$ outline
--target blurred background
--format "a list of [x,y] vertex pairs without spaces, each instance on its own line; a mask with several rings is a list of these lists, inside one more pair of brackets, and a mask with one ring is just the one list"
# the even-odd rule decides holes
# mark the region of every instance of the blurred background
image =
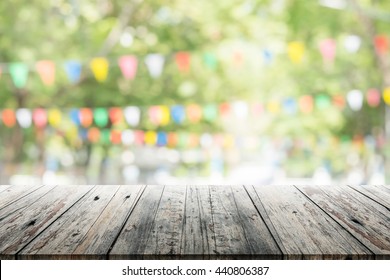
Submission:
[[222,1],[150,0],[115,1],[105,0],[16,0],[0,2],[0,184],[177,184],[181,183],[192,184],[384,184],[390,182],[390,2],[383,0],[226,0]]

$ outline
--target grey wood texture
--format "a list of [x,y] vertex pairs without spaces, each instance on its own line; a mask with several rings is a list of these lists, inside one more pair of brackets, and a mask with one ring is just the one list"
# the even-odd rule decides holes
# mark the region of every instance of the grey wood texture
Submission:
[[390,188],[386,186],[193,186],[46,186],[0,186],[0,259],[374,259],[390,259],[390,218],[389,201]]
[[379,259],[388,258],[390,253],[390,211],[383,206],[377,203],[373,203],[373,200],[357,191],[348,191],[347,188],[339,186],[299,186],[298,189],[302,191],[306,196],[342,226],[351,234],[375,254],[375,258]]
[[251,193],[259,198],[255,203],[261,203],[258,208],[264,210],[263,215],[269,217],[267,224],[274,227],[275,231],[279,238],[278,240],[286,250],[285,257],[295,259],[350,259],[373,258],[373,254],[355,239],[342,227],[303,195],[299,190],[292,186],[255,186],[254,190],[256,194]]

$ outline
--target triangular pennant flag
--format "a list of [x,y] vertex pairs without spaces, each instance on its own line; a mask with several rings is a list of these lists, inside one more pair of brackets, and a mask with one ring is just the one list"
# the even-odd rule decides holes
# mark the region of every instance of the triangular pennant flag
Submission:
[[289,97],[283,101],[283,108],[286,113],[291,115],[296,113],[297,111],[297,103],[295,99],[291,97]]
[[389,105],[390,105],[390,87],[386,87],[388,88],[385,88],[383,94],[383,98],[386,104]]
[[201,136],[200,141],[200,145],[201,143],[202,148],[210,148],[213,144],[213,138],[211,134],[207,133],[203,133]]
[[159,54],[148,54],[145,59],[145,63],[149,71],[150,75],[154,78],[156,78],[160,76],[162,72],[164,65],[165,59],[163,55]]
[[107,109],[103,108],[95,108],[93,114],[95,124],[99,127],[105,127],[108,123],[108,114]]
[[129,125],[134,127],[138,125],[140,121],[140,109],[137,107],[133,106],[129,106],[124,109],[124,113],[125,119],[126,121]]
[[347,95],[347,100],[348,104],[353,111],[358,111],[362,108],[363,102],[363,95],[361,91],[359,90],[351,90]]
[[166,126],[165,125],[169,124],[170,120],[170,110],[168,106],[160,106],[160,125]]
[[121,108],[117,107],[113,107],[109,109],[109,116],[111,123],[116,124],[122,122],[123,118],[123,112]]
[[103,129],[99,132],[101,133],[100,139],[100,143],[104,144],[108,144],[110,143],[111,133],[109,129]]
[[306,96],[302,96],[299,100],[299,106],[302,112],[308,114],[306,113],[311,113],[313,110],[313,97],[309,95],[304,95]]
[[95,127],[93,127],[88,130],[88,136],[87,134],[88,140],[92,143],[98,143],[100,139],[101,134],[99,129]]
[[151,122],[152,123],[157,126],[160,124],[161,119],[160,106],[150,106],[148,110],[149,119]]
[[266,49],[265,48],[262,52],[262,55],[264,63],[268,65],[271,64],[271,63],[273,59],[273,55],[271,51]]
[[79,82],[81,75],[82,66],[80,62],[76,61],[68,61],[64,63],[64,68],[69,80],[71,83],[75,83]]
[[32,114],[30,109],[22,108],[16,110],[16,118],[19,124],[22,128],[28,128],[31,126],[32,122]]
[[322,94],[317,96],[316,96],[315,100],[315,104],[317,109],[322,110],[329,108],[330,104],[331,106],[331,101],[329,96]]
[[218,109],[216,105],[214,104],[208,104],[204,107],[203,111],[203,115],[205,120],[210,121],[214,121],[218,116]]
[[11,109],[4,109],[1,113],[2,120],[5,126],[9,127],[13,127],[16,123],[16,120],[15,111]]
[[342,110],[345,108],[345,100],[344,96],[340,95],[335,95],[333,98],[333,105],[339,109]]
[[389,40],[387,36],[383,35],[379,35],[374,38],[374,42],[375,48],[378,54],[384,54],[388,51],[389,47]]
[[170,132],[168,135],[168,146],[171,147],[176,147],[178,143],[178,137],[177,133],[173,132]]
[[81,124],[80,119],[80,111],[77,109],[71,109],[69,113],[70,118],[75,125],[78,126]]
[[116,144],[120,144],[121,142],[121,132],[118,130],[114,130],[116,129],[112,130],[111,129],[110,138],[111,143]]
[[23,88],[25,85],[27,81],[29,69],[27,65],[23,63],[12,63],[11,65],[10,63],[9,70],[10,74],[14,83],[17,88]]
[[160,146],[166,146],[168,142],[167,134],[164,132],[158,132],[157,135],[157,145]]
[[202,117],[202,110],[200,106],[196,104],[189,104],[186,109],[188,118],[190,122],[198,122]]
[[96,57],[98,58],[93,58],[90,64],[91,69],[97,81],[102,82],[106,80],[108,74],[108,70],[109,64],[107,59],[102,57]]
[[248,106],[246,102],[240,101],[234,101],[232,105],[234,113],[237,118],[242,120],[247,118],[248,114]]
[[224,103],[220,104],[219,109],[220,113],[222,117],[226,117],[230,114],[231,110],[231,108],[230,104],[226,102],[227,103]]
[[139,145],[143,145],[144,143],[144,135],[145,133],[141,130],[137,130],[134,132],[135,138],[135,144]]
[[344,41],[344,46],[347,51],[351,53],[354,53],[358,51],[361,45],[361,38],[358,36],[354,35],[350,35],[346,37]]
[[258,102],[257,102],[253,104],[252,105],[252,113],[254,116],[258,116],[262,114],[264,111],[264,107],[262,103]]
[[336,53],[336,43],[334,39],[326,39],[322,41],[321,40],[319,47],[321,53],[323,58],[324,63],[333,63]]
[[175,59],[178,67],[181,72],[188,72],[190,68],[190,53],[182,51],[175,54]]
[[376,89],[372,88],[367,91],[367,101],[368,105],[372,107],[376,107],[379,106],[381,100],[381,96],[379,91]]
[[218,63],[216,56],[212,53],[205,53],[203,57],[205,65],[210,69],[213,70],[215,70],[217,66],[217,61]]
[[122,143],[125,145],[129,146],[133,144],[135,139],[135,136],[133,131],[128,129],[127,129],[122,132]]
[[93,121],[93,113],[91,109],[89,108],[81,108],[79,112],[79,116],[80,122],[83,127],[88,127],[92,125]]
[[242,66],[243,62],[244,58],[243,60],[243,55],[241,51],[235,51],[233,54],[233,62],[236,67],[238,67]]
[[36,69],[39,74],[41,79],[44,84],[49,86],[53,84],[54,84],[55,78],[55,66],[54,62],[47,60],[41,60],[43,61],[38,61],[36,64]]
[[138,61],[136,57],[134,56],[122,56],[121,58],[120,56],[118,63],[121,69],[123,76],[127,79],[134,79],[134,78],[136,74],[138,65]]
[[150,145],[155,145],[157,140],[157,133],[154,131],[147,131],[144,136],[144,140],[145,144]]
[[60,110],[58,109],[50,109],[48,112],[48,121],[51,126],[57,128],[61,123],[62,119],[62,115]]
[[270,100],[267,104],[267,108],[268,112],[273,113],[271,114],[276,114],[280,112],[281,108],[281,104],[280,104],[279,100],[273,99],[275,100]]
[[45,110],[40,108],[38,108],[33,111],[33,117],[32,115],[33,121],[36,127],[41,128],[45,127],[47,123],[47,115]]
[[292,42],[288,43],[288,49],[287,47],[288,54],[292,62],[297,64],[302,62],[305,50],[305,48],[303,42],[295,41],[296,42]]
[[184,106],[178,105],[174,105],[176,106],[172,106],[171,110],[171,114],[172,118],[175,123],[180,124],[185,120],[185,110]]

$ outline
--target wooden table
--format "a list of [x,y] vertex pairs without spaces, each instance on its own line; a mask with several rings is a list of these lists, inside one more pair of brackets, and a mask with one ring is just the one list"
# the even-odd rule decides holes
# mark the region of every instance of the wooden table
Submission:
[[390,186],[384,186],[100,186],[0,186],[0,259],[390,259]]

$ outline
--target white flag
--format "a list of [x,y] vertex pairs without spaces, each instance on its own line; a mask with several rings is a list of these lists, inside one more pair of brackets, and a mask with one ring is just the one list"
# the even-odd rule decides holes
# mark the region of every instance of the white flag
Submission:
[[22,128],[27,128],[31,126],[32,122],[32,114],[30,110],[25,108],[21,108],[16,110],[16,118],[19,124]]
[[350,107],[353,111],[358,111],[362,108],[363,102],[363,93],[359,90],[351,90],[347,95],[347,101]]
[[149,54],[145,59],[145,63],[149,71],[150,75],[154,78],[156,78],[160,76],[162,72],[165,60],[164,56],[160,54]]
[[140,120],[140,110],[138,107],[134,106],[129,106],[124,109],[124,113],[125,119],[126,121],[129,125],[134,127],[138,125]]
[[358,36],[354,35],[350,35],[346,37],[344,42],[344,46],[347,51],[351,53],[354,53],[358,51],[361,45],[361,38]]

